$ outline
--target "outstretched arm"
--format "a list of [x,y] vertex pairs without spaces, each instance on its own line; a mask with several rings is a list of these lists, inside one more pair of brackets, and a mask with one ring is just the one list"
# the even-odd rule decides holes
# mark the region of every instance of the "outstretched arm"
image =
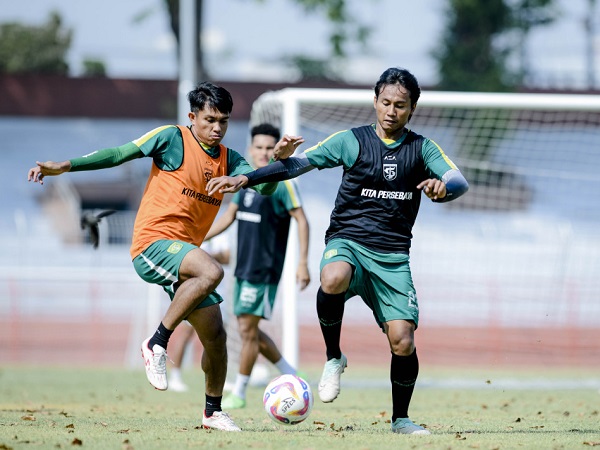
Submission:
[[28,181],[39,182],[41,185],[45,176],[56,176],[66,172],[70,172],[102,169],[116,166],[131,160],[143,157],[144,155],[140,149],[134,143],[130,143],[114,148],[108,148],[96,151],[85,156],[61,162],[48,161],[44,162],[36,161],[37,166],[28,170]]
[[207,191],[210,196],[216,192],[225,193],[237,192],[244,187],[250,187],[264,183],[281,181],[297,177],[313,169],[314,169],[304,154],[297,157],[292,157],[278,161],[249,173],[232,177],[227,176],[214,178],[209,181],[207,185]]

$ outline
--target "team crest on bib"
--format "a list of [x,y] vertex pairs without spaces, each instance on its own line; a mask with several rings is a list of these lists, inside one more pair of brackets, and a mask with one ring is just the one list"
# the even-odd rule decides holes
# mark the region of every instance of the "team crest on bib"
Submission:
[[254,199],[255,193],[253,190],[248,189],[245,194],[243,200],[243,205],[247,208],[249,208],[252,204]]
[[383,164],[383,173],[385,180],[390,181],[392,181],[396,179],[397,175],[397,164]]

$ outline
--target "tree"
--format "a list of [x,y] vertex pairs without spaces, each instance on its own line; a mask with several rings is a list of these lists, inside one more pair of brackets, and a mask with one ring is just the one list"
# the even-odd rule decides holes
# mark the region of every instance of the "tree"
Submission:
[[[447,90],[502,92],[520,88],[527,74],[525,51],[526,40],[532,28],[550,23],[553,19],[552,0],[450,0],[447,13],[448,20],[440,48],[434,55],[438,62],[440,79],[437,87]],[[493,197],[498,189],[519,192],[514,197],[528,199],[531,189],[522,175],[505,170],[488,169],[486,162],[491,159],[504,133],[515,128],[518,117],[514,117],[511,110],[498,111],[491,123],[486,111],[475,113],[457,108],[450,113],[457,120],[468,117],[473,128],[493,128],[475,143],[458,136],[456,146],[458,156],[471,163],[461,165],[464,174],[474,187],[483,182]],[[471,198],[476,205],[494,204],[474,188]],[[521,67],[510,67],[509,56],[517,56]],[[519,208],[524,207],[528,200],[522,204],[512,203],[512,207]]]
[[511,20],[510,10],[504,0],[450,0],[447,12],[448,21],[442,37],[442,43],[439,50],[432,54],[438,63],[440,78],[439,87],[448,90],[504,91],[514,83],[513,74],[508,71],[505,63],[507,54],[507,50],[494,42],[497,37],[510,26]]
[[[330,37],[331,55],[331,60],[316,60],[304,55],[295,55],[286,57],[285,61],[295,66],[305,78],[335,78],[333,67],[335,61],[344,58],[349,44],[356,43],[365,46],[370,34],[370,28],[362,24],[350,14],[347,7],[349,0],[293,0],[304,8],[305,12],[326,15],[332,26]],[[199,79],[210,79],[203,62],[202,35],[202,24],[203,0],[196,0],[196,24],[199,40],[197,48],[197,71]],[[164,0],[170,16],[170,24],[179,45],[179,0]],[[265,2],[269,0],[255,0],[259,2]]]
[[69,67],[66,61],[66,54],[70,46],[72,37],[72,31],[63,27],[61,18],[58,13],[52,12],[47,22],[40,26],[28,26],[17,23],[8,23],[0,24],[0,73],[39,73],[64,75],[68,73]]
[[[440,78],[439,88],[449,90],[486,91],[509,91],[519,87],[527,73],[525,50],[526,38],[534,27],[548,24],[554,19],[553,0],[450,0],[447,12],[448,21],[439,50],[433,52],[433,56],[437,60]],[[508,64],[509,57],[516,54],[519,56],[521,67],[515,68]],[[518,39],[510,39],[513,32],[517,33]]]
[[88,59],[83,60],[83,77],[95,77],[104,78],[107,76],[106,71],[106,67],[103,61],[95,59]]
[[553,3],[554,0],[516,0],[513,6],[513,16],[514,26],[517,32],[517,50],[519,54],[519,59],[520,71],[519,75],[522,82],[526,82],[530,75],[529,60],[527,52],[527,40],[532,29],[552,23],[558,15]]

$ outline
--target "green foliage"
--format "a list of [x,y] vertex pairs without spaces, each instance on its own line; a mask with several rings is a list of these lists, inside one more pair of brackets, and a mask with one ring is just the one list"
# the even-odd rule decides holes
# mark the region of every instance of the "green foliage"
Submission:
[[327,17],[332,27],[330,38],[332,56],[337,57],[345,57],[347,53],[347,48],[350,43],[357,43],[364,47],[367,43],[371,32],[371,28],[363,24],[356,17],[352,16],[348,10],[348,0],[294,0],[298,3],[309,13],[319,13]]
[[99,60],[91,59],[87,59],[83,61],[84,70],[83,77],[106,77],[106,68],[104,62]]
[[[518,68],[511,68],[507,62],[509,57],[520,52],[525,44],[524,36],[534,27],[548,24],[554,19],[553,0],[450,0],[447,10],[447,23],[439,49],[432,53],[438,64],[440,79],[438,87],[446,90],[500,92],[514,90],[521,86],[524,71]],[[513,31],[517,31],[521,39],[515,40],[510,38]]]
[[72,31],[67,29],[63,28],[61,17],[54,11],[46,23],[40,26],[29,26],[17,23],[8,23],[0,24],[0,73],[37,73],[66,75],[69,68],[65,57],[71,43]]
[[305,81],[333,80],[337,80],[338,76],[334,70],[332,69],[329,61],[325,61],[320,59],[312,58],[302,55],[295,55],[284,59],[287,63],[296,68],[300,73],[300,78]]
[[515,27],[526,32],[535,27],[547,25],[553,22],[558,16],[558,12],[554,3],[554,0],[517,0],[512,2],[513,20]]
[[[289,56],[283,59],[300,72],[302,79],[307,80],[337,79],[336,71],[334,67],[335,63],[348,57],[350,46],[357,46],[362,52],[366,49],[371,33],[371,28],[355,17],[348,10],[349,0],[289,0],[299,4],[308,14],[318,14],[326,17],[331,25],[331,29],[329,37],[331,56],[326,59],[318,59],[305,55]],[[163,0],[169,14],[171,27],[179,43],[179,0]],[[200,44],[197,55],[198,78],[203,79],[209,79],[207,71],[203,63],[203,52]],[[204,5],[204,0],[196,0],[197,17],[196,24],[201,45],[202,10]],[[147,17],[148,10],[145,10],[136,15],[135,21],[138,22]],[[269,0],[253,0],[258,3],[267,3]]]
[[479,91],[504,91],[512,85],[506,80],[506,76],[511,74],[505,68],[505,62],[508,51],[494,44],[494,39],[510,26],[511,20],[510,10],[503,0],[450,0],[447,15],[448,19],[447,26],[443,34],[441,47],[433,56],[438,60],[440,79],[439,88],[450,90]]

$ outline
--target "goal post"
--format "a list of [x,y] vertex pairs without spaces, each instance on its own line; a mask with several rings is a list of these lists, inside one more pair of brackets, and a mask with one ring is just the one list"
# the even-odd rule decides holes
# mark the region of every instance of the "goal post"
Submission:
[[[595,231],[600,215],[600,202],[595,194],[583,198],[583,190],[594,194],[600,187],[596,171],[600,166],[600,95],[573,94],[442,92],[425,90],[421,94],[416,111],[409,124],[410,129],[434,140],[463,171],[472,188],[465,197],[446,205],[422,206],[415,230],[411,261],[422,313],[430,324],[455,323],[499,328],[514,326],[543,327],[600,326],[600,308],[595,300],[600,296],[600,283],[593,274],[600,273],[600,238]],[[249,126],[266,121],[281,128],[282,133],[305,136],[306,142],[298,151],[302,151],[337,131],[375,122],[373,90],[364,89],[318,89],[288,88],[264,93],[253,104]],[[298,256],[296,231],[292,226],[280,290],[282,353],[293,366],[299,362],[298,293],[295,281],[295,270]],[[327,195],[334,199],[340,178],[331,181],[321,174],[318,189],[311,183],[301,183],[308,174],[300,178],[304,202],[311,195]],[[441,274],[439,283],[428,283],[426,266],[432,259],[436,262],[429,269]],[[308,209],[307,214],[311,228],[311,245],[322,245],[322,236],[312,232],[314,218]]]

